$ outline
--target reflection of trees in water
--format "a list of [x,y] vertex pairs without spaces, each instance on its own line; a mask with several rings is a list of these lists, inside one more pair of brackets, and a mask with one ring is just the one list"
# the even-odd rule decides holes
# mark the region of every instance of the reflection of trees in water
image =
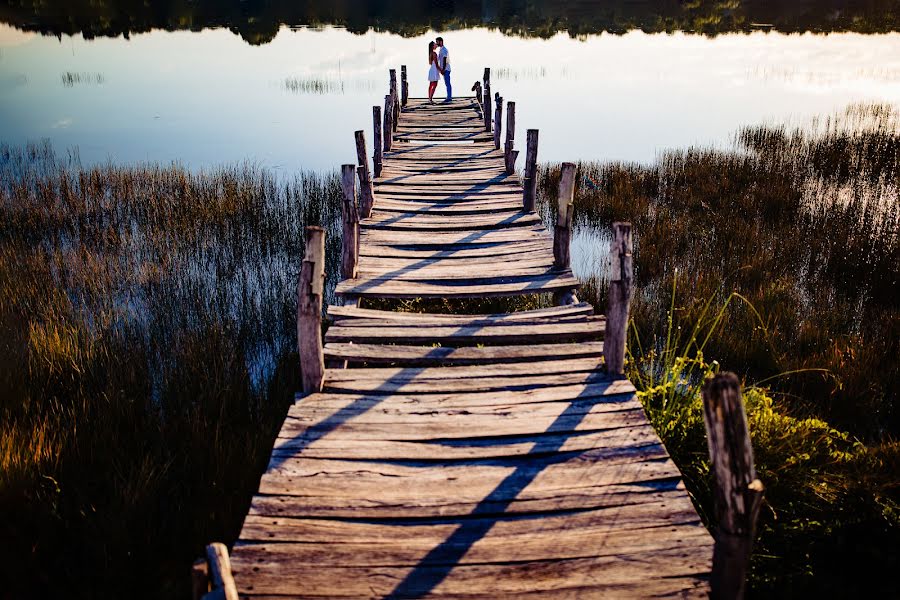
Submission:
[[870,33],[900,30],[900,0],[801,0],[794,2],[776,3],[763,0],[695,0],[687,3],[676,0],[585,0],[578,2],[558,2],[550,0],[459,0],[450,7],[440,1],[332,4],[285,0],[199,0],[189,3],[167,1],[148,3],[143,0],[112,0],[100,4],[89,0],[56,0],[18,5],[6,0],[0,4],[0,19],[21,28],[57,35],[81,33],[86,37],[126,35],[155,29],[176,30],[227,27],[253,45],[271,42],[281,25],[340,26],[355,34],[373,29],[412,37],[430,30],[449,30],[480,26],[494,27],[509,35],[528,37],[548,37],[562,31],[574,37],[603,32],[623,33],[636,28],[647,32],[692,31],[709,35],[771,27],[781,31],[851,31]]

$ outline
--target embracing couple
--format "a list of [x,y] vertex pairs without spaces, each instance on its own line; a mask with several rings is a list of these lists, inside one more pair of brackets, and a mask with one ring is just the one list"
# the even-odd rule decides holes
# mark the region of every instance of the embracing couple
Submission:
[[446,98],[444,102],[452,102],[451,71],[448,49],[444,46],[443,37],[437,37],[435,41],[430,41],[428,49],[429,61],[430,68],[428,74],[429,84],[428,95],[429,101],[433,104],[433,97],[440,77],[443,76],[446,88]]

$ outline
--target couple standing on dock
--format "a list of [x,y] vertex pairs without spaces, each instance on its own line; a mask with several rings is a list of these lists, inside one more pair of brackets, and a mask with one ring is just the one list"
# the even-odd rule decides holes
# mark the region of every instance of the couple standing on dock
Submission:
[[430,66],[428,74],[429,83],[428,96],[429,102],[434,103],[433,98],[440,77],[443,76],[446,88],[446,98],[444,102],[452,102],[451,71],[448,49],[444,46],[443,37],[437,37],[435,41],[430,41],[428,46],[429,64]]

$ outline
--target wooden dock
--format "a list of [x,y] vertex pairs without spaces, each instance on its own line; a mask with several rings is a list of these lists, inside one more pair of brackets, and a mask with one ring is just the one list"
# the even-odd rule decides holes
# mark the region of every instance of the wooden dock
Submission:
[[[617,229],[613,291],[626,299],[608,319],[575,298],[578,282],[568,267],[568,233],[574,166],[563,172],[558,230],[551,236],[533,210],[537,135],[530,132],[524,187],[510,167],[514,141],[508,132],[505,149],[498,146],[502,99],[491,98],[488,81],[483,98],[461,98],[448,105],[406,98],[404,81],[402,97],[393,85],[382,116],[378,106],[373,117],[383,129],[372,174],[364,150],[357,165],[345,165],[345,279],[336,287],[345,304],[327,307],[332,324],[321,343],[316,329],[322,298],[322,231],[312,231],[301,276],[299,334],[306,392],[291,406],[230,559],[234,582],[224,595],[252,598],[347,598],[612,597],[707,596],[714,541],[702,524],[663,445],[648,422],[631,383],[621,375],[630,281],[630,226]],[[364,308],[369,299],[398,298],[440,299],[527,295],[552,292],[562,306],[520,312],[476,315],[403,313]],[[359,175],[361,206],[357,209],[354,176]]]

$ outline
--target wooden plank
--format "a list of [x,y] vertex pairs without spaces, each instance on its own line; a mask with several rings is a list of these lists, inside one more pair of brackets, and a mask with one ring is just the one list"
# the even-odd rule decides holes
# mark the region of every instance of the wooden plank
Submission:
[[[707,544],[700,537],[691,544],[672,542],[649,551],[585,558],[496,564],[452,565],[452,570],[444,566],[392,566],[324,567],[320,564],[295,563],[289,560],[268,561],[253,557],[243,562],[244,549],[235,555],[233,569],[240,588],[243,573],[253,573],[252,593],[291,594],[292,582],[302,582],[302,589],[311,596],[330,597],[337,595],[344,597],[419,597],[425,594],[441,597],[449,594],[476,598],[475,590],[491,590],[491,595],[503,597],[528,592],[556,595],[561,590],[580,588],[594,590],[581,597],[620,597],[624,594],[645,597],[677,594],[681,597],[692,590],[695,597],[705,597],[705,591],[694,581],[684,579],[705,574],[709,568],[708,561],[701,555]],[[417,577],[407,580],[414,568]],[[402,594],[394,591],[402,585]]]
[[602,356],[603,342],[583,342],[575,344],[542,344],[523,346],[459,347],[436,347],[406,346],[347,343],[327,343],[324,350],[326,359],[333,359],[374,364],[381,363],[402,363],[409,366],[448,364],[494,364],[510,362],[526,362],[558,357],[562,359],[595,356]]
[[377,310],[346,306],[329,305],[328,310],[328,315],[333,318],[351,318],[378,319],[394,321],[420,321],[424,319],[431,321],[443,321],[450,322],[467,321],[472,319],[504,321],[517,320],[527,320],[535,318],[546,318],[558,316],[592,315],[593,307],[584,301],[578,304],[563,306],[557,306],[510,313],[480,314],[469,315],[465,314],[446,314],[403,312]]
[[340,321],[328,329],[325,338],[327,342],[392,343],[404,344],[417,343],[451,345],[507,345],[517,343],[557,343],[596,339],[603,335],[605,327],[605,317],[576,317],[573,321],[478,321],[448,324],[428,323],[397,323]]
[[550,274],[542,276],[530,276],[521,280],[498,278],[479,281],[456,280],[406,281],[375,279],[354,279],[339,283],[335,291],[336,295],[377,296],[387,298],[411,299],[428,297],[459,298],[486,297],[495,297],[547,292],[576,288],[580,285],[578,280],[568,272],[557,274]]

